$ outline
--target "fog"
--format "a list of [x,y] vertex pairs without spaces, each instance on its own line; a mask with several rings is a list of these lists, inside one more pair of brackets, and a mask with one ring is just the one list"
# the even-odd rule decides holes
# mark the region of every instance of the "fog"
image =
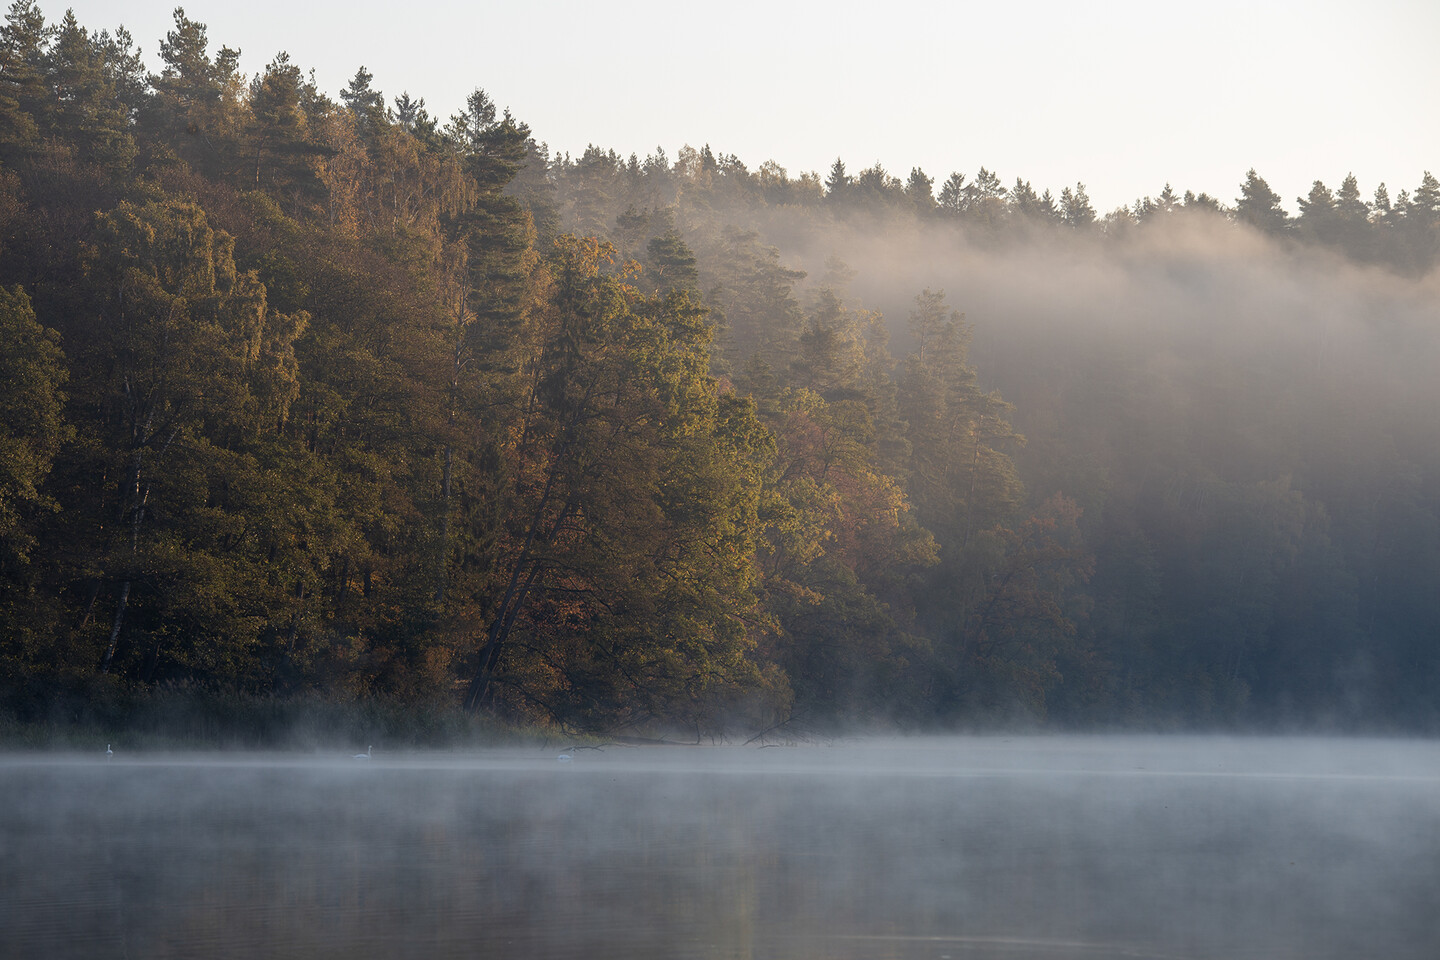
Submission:
[[1287,477],[1325,499],[1336,483],[1374,483],[1399,460],[1433,472],[1440,441],[1434,416],[1440,395],[1440,278],[1417,280],[1355,263],[1323,249],[1276,242],[1216,216],[1180,214],[1121,231],[1119,236],[1078,238],[1055,230],[983,247],[941,230],[874,235],[819,245],[806,262],[833,254],[862,267],[853,287],[856,297],[887,312],[899,350],[907,346],[906,318],[919,289],[942,289],[973,328],[972,358],[982,379],[1015,405],[1015,423],[1032,444],[1027,463],[1048,475],[1040,482],[1080,492],[1086,481],[1066,474],[1060,461],[1083,446],[1088,460],[1113,476],[1146,460],[1159,465],[1183,457],[1187,469],[1241,483]]
[[984,243],[941,224],[866,231],[827,226],[809,235],[781,215],[760,227],[813,278],[823,277],[826,257],[838,257],[858,272],[850,291],[867,306],[884,311],[892,324],[898,354],[907,346],[906,321],[916,292],[941,288],[975,330],[974,358],[983,376],[1002,389],[1022,368],[1059,367],[1076,376],[1108,350],[1143,364],[1156,376],[1184,367],[1204,368],[1207,380],[1234,364],[1245,378],[1278,377],[1276,393],[1303,388],[1317,394],[1350,393],[1354,399],[1435,399],[1440,390],[1431,374],[1440,348],[1440,278],[1409,279],[1382,268],[1357,264],[1323,248],[1276,241],[1214,215],[1177,213],[1103,234],[1044,229]]
[[691,957],[704,958],[1183,957],[1430,958],[1440,937],[1434,906],[1440,839],[1440,747],[1428,741],[998,737],[720,747],[564,749],[460,754],[389,755],[379,747],[369,762],[328,755],[11,756],[0,762],[0,919],[6,956],[87,957]]
[[[1438,718],[1428,679],[1440,674],[1432,637],[1439,613],[1432,575],[1440,463],[1440,275],[1413,276],[1346,257],[1320,244],[1270,237],[1214,213],[1178,211],[1089,231],[1011,225],[996,235],[971,227],[878,218],[867,228],[827,219],[820,226],[783,209],[758,214],[727,210],[777,245],[786,264],[806,269],[811,290],[825,282],[827,258],[839,258],[856,273],[846,292],[849,302],[885,313],[897,358],[910,350],[909,316],[918,291],[942,289],[971,330],[970,358],[981,382],[1013,405],[1011,421],[1026,440],[1012,449],[1032,503],[1061,492],[1082,507],[1086,546],[1097,558],[1089,629],[1102,656],[1134,661],[1143,648],[1172,660],[1201,662],[1226,644],[1236,644],[1235,666],[1208,670],[1245,678],[1248,720],[1305,728],[1388,722],[1431,728]],[[1172,696],[1174,715],[1203,723],[1207,707],[1179,704],[1190,692]],[[1161,704],[1147,715],[1152,723],[1173,708]]]
[[[942,290],[973,331],[971,357],[982,381],[1014,404],[1014,420],[1035,448],[1028,456],[1031,466],[1053,473],[1042,482],[1076,491],[1084,484],[1053,461],[1084,444],[1101,444],[1086,455],[1111,474],[1132,465],[1115,457],[1165,458],[1177,444],[1192,444],[1193,458],[1206,472],[1226,480],[1274,479],[1285,474],[1320,486],[1365,460],[1399,458],[1431,472],[1440,443],[1432,413],[1440,397],[1440,274],[1406,275],[1392,267],[1362,262],[1321,243],[1267,236],[1217,213],[1179,209],[1135,223],[1127,216],[1098,229],[1074,230],[1042,224],[1011,223],[990,231],[974,225],[891,215],[819,216],[785,206],[763,208],[741,203],[707,208],[691,229],[698,238],[725,222],[755,230],[779,250],[781,262],[808,272],[796,293],[802,298],[829,282],[831,257],[855,271],[845,293],[850,303],[885,313],[897,358],[910,349],[908,318],[920,290]],[[1411,248],[1374,226],[1368,249],[1398,251],[1424,264],[1430,248]]]

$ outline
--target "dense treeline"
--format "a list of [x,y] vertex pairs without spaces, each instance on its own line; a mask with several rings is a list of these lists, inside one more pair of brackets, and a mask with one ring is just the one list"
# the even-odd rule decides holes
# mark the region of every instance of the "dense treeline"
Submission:
[[1247,172],[1232,206],[1202,192],[1177,194],[1168,183],[1155,198],[1147,196],[1102,215],[1094,208],[1082,182],[1062,190],[1058,198],[1019,178],[1008,188],[997,174],[981,167],[973,180],[954,172],[937,189],[935,179],[915,167],[904,182],[877,164],[852,176],[838,158],[825,179],[808,172],[794,178],[771,160],[752,172],[737,158],[686,146],[672,163],[661,148],[642,160],[591,146],[578,158],[563,156],[551,160],[543,147],[520,180],[518,192],[544,217],[593,231],[623,231],[651,212],[678,211],[692,229],[713,233],[723,228],[711,218],[745,220],[783,244],[824,225],[946,225],[963,229],[971,242],[1024,243],[1049,230],[1116,237],[1132,228],[1178,215],[1211,216],[1249,227],[1269,237],[1335,251],[1359,263],[1376,264],[1410,277],[1428,274],[1440,256],[1440,182],[1427,170],[1413,191],[1401,189],[1393,201],[1382,182],[1367,201],[1354,174],[1347,174],[1335,190],[1316,179],[1307,196],[1296,198],[1298,216],[1287,213],[1281,198],[1253,168]]
[[[971,362],[975,331],[932,282],[886,304],[898,327],[853,292],[887,265],[827,257],[835,237],[895,232],[995,251],[1044,243],[1146,246],[1165,237],[1163,223],[1202,220],[1249,242],[1328,251],[1407,283],[1430,272],[1440,247],[1440,187],[1428,173],[1414,193],[1363,201],[1351,177],[1334,194],[1318,181],[1293,222],[1253,170],[1235,206],[1171,190],[1098,218],[1080,184],[1055,197],[982,171],[936,184],[918,169],[903,183],[877,166],[851,177],[839,160],[826,180],[697,150],[626,159],[598,149],[556,158],[479,89],[444,123],[408,94],[386,99],[363,68],[333,101],[282,54],[251,79],[180,10],[151,74],[125,31],[95,33],[17,0],[0,31],[0,383],[0,679],[14,710],[34,709],[62,692],[179,683],[259,693],[450,698],[476,712],[595,730],[659,726],[699,731],[876,720],[916,726],[1047,717],[1068,723],[1430,722],[1440,674],[1435,450],[1358,445],[1374,423],[1341,437],[1278,441],[1294,424],[1226,433],[1173,402],[1142,356],[1094,349],[1060,371],[995,351],[994,373]],[[1305,466],[1330,441],[1375,469],[1342,476]],[[1247,379],[1234,395],[1194,393],[1207,404],[1267,404]]]

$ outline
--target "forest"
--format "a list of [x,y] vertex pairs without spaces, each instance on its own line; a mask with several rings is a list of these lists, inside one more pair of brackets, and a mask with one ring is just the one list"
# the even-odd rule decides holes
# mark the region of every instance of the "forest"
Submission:
[[746,735],[769,729],[1057,728],[1438,730],[1440,706],[1440,182],[1426,171],[1412,190],[1317,181],[1291,212],[1255,169],[1238,175],[1234,199],[1164,189],[1108,213],[1095,210],[1081,182],[1052,193],[989,171],[937,177],[836,164],[823,177],[690,146],[628,158],[599,146],[560,156],[478,87],[448,120],[408,92],[384,94],[364,66],[334,99],[282,52],[253,77],[181,9],[150,63],[124,28],[89,28],[15,0],[0,34],[0,709],[20,718],[107,691],[179,687],[253,696],[445,702],[470,713],[569,731]]

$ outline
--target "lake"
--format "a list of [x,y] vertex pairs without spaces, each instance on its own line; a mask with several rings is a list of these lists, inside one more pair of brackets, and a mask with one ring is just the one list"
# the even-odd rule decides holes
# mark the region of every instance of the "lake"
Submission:
[[788,746],[614,747],[561,751],[391,755],[378,746],[369,762],[338,755],[127,755],[118,743],[116,758],[16,754],[0,757],[0,957],[535,958],[542,960],[810,960],[1096,958],[1426,958],[1440,957],[1440,745],[1432,741],[1145,737],[978,737],[817,743]]

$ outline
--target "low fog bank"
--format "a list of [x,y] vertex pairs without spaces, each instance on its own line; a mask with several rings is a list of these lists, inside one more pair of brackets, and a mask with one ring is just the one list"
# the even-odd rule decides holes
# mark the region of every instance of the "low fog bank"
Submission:
[[1399,958],[1427,958],[1437,935],[1431,891],[1438,833],[1433,795],[1440,759],[1435,742],[1123,737],[877,739],[771,748],[626,749],[488,753],[464,758],[377,754],[371,761],[209,758],[72,762],[0,759],[0,925],[17,956],[450,957],[521,954],[543,960],[589,956],[653,958],[900,958],[1040,956]]
[[982,380],[1014,405],[1013,421],[1029,441],[1020,456],[1041,486],[1061,488],[1100,507],[1105,489],[1179,471],[1191,482],[1287,482],[1324,500],[1364,487],[1372,500],[1397,481],[1434,494],[1440,451],[1440,376],[1440,273],[1417,282],[1310,247],[1284,245],[1213,216],[1181,214],[1109,237],[1080,238],[1050,231],[1028,242],[975,247],[950,231],[861,236],[823,249],[865,267],[853,284],[859,298],[887,313],[898,346],[910,339],[906,321],[918,289],[943,289],[974,330],[971,357]]
[[[1213,215],[1181,213],[1109,234],[1049,230],[978,244],[962,231],[940,225],[875,233],[829,230],[822,236],[797,239],[796,264],[807,268],[812,286],[825,276],[825,258],[838,257],[857,271],[851,293],[889,318],[897,355],[909,348],[908,316],[921,289],[945,290],[950,305],[964,313],[975,334],[972,356],[984,380],[1000,388],[1025,389],[1024,369],[1038,382],[1129,370],[1132,377],[1150,372],[1155,388],[1187,385],[1160,378],[1189,371],[1201,382],[1223,381],[1247,390],[1268,389],[1276,399],[1296,392],[1311,398],[1342,392],[1361,403],[1433,400],[1440,394],[1433,372],[1440,345],[1440,273],[1418,280],[1352,262],[1322,248],[1279,242]],[[1199,395],[1183,395],[1176,402],[1205,399]],[[1022,418],[1025,406],[1012,396]]]
[[[903,357],[912,336],[907,324],[918,290],[941,288],[972,329],[971,358],[982,383],[1013,403],[1012,422],[1027,441],[1013,452],[1033,503],[1059,491],[1080,504],[1087,544],[1097,557],[1088,630],[1101,657],[1144,661],[1165,651],[1182,665],[1173,682],[1211,684],[1198,698],[1243,698],[1250,722],[1273,728],[1384,728],[1391,723],[1437,729],[1440,611],[1440,419],[1440,274],[1413,280],[1315,247],[1271,238],[1217,216],[1179,212],[1106,234],[1051,230],[981,242],[945,225],[786,236],[811,278],[823,277],[827,258],[838,257],[857,271],[848,295],[887,316],[896,354]],[[1232,690],[1201,678],[1199,665],[1219,658]],[[1169,697],[1178,717],[1188,693]],[[1125,708],[1118,705],[1109,718],[1124,722]]]
[[342,744],[297,741],[284,747],[211,749],[120,743],[39,751],[0,751],[0,770],[16,772],[54,767],[97,770],[267,770],[279,775],[356,777],[378,770],[391,774],[518,772],[566,774],[793,775],[909,777],[1156,776],[1388,780],[1440,783],[1440,739],[1410,737],[1157,733],[900,734],[872,732],[833,737],[768,737],[754,742],[654,740],[555,737],[522,742],[421,747],[394,741],[374,743],[358,749]]

